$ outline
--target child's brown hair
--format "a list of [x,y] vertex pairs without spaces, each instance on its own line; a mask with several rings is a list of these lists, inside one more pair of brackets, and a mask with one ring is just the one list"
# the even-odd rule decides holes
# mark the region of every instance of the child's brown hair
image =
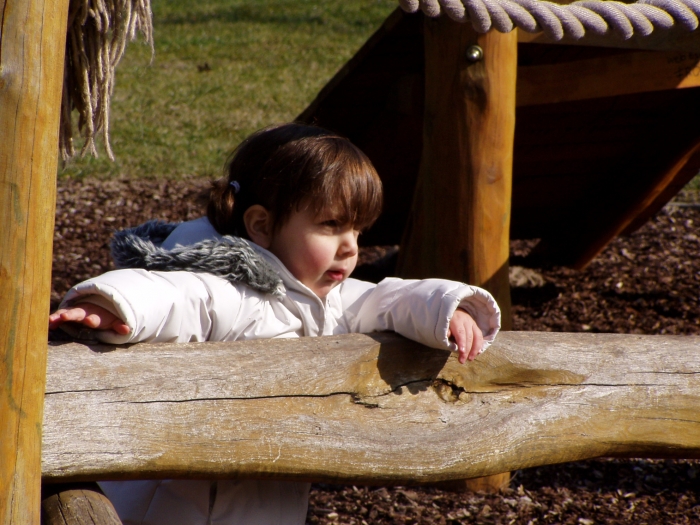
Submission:
[[283,225],[292,212],[309,208],[317,214],[325,210],[332,210],[335,218],[362,231],[373,224],[381,212],[382,196],[382,185],[374,167],[364,153],[347,139],[315,126],[292,123],[265,128],[254,133],[243,141],[231,154],[227,163],[227,176],[212,183],[207,211],[208,219],[220,234],[248,237],[243,220],[244,213],[251,205],[260,204],[273,215],[273,231]]

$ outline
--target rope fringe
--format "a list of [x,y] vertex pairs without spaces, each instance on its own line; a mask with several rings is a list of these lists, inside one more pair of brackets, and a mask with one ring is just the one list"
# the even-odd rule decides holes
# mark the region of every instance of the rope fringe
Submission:
[[405,12],[414,13],[420,9],[426,16],[436,17],[443,13],[457,22],[470,22],[475,31],[482,34],[493,28],[500,32],[507,33],[516,27],[530,33],[543,32],[550,38],[557,41],[567,38],[579,40],[589,33],[598,36],[613,34],[626,40],[635,35],[648,36],[655,30],[666,30],[678,25],[689,31],[695,31],[700,23],[700,0],[639,0],[631,5],[612,0],[580,0],[568,5],[562,5],[543,0],[398,0],[401,7]]
[[73,141],[76,131],[72,116],[72,110],[78,110],[77,130],[84,139],[81,156],[87,153],[98,156],[94,138],[101,130],[108,158],[114,160],[109,138],[110,101],[113,89],[115,68],[121,59],[128,42],[134,40],[138,32],[142,34],[154,54],[152,20],[150,0],[71,0],[69,10],[59,144],[59,150],[63,159],[68,160],[76,154]]

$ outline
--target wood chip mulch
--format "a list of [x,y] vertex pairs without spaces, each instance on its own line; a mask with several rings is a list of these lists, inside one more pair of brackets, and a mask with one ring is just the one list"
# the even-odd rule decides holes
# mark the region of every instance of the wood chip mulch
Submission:
[[[691,460],[602,459],[515,471],[509,486],[496,494],[451,492],[433,487],[360,487],[317,484],[313,486],[307,522],[311,524],[488,524],[529,525],[560,524],[584,525],[605,524],[700,524],[700,462]],[[511,245],[511,279],[515,330],[636,333],[645,334],[700,334],[700,208],[669,206],[631,236],[614,240],[583,272],[562,268],[532,268],[526,256],[537,241],[513,241]],[[155,218],[174,222],[200,217],[202,207],[198,198],[208,184],[204,181],[61,179],[58,185],[51,305],[52,311],[71,285],[112,268],[107,244],[113,232]],[[357,276],[375,280],[390,273],[397,254],[394,247],[374,247],[363,250]]]

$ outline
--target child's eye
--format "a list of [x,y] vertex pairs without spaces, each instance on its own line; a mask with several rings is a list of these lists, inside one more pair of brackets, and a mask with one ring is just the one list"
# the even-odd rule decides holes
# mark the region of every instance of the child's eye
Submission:
[[332,228],[336,228],[340,227],[340,225],[339,221],[332,219],[328,220],[322,221],[322,225],[328,227]]

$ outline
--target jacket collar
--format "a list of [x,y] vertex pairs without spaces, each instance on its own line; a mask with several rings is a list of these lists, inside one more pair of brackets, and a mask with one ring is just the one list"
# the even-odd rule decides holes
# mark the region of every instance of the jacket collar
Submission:
[[178,225],[154,220],[135,227],[116,232],[109,246],[117,268],[137,268],[159,271],[188,271],[213,274],[223,278],[232,283],[242,283],[264,293],[279,295],[284,293],[284,284],[291,285],[295,288],[306,287],[295,279],[279,260],[274,255],[253,243],[239,237],[225,236],[220,239],[207,239],[189,246],[177,247],[170,250],[162,249],[161,244]]

